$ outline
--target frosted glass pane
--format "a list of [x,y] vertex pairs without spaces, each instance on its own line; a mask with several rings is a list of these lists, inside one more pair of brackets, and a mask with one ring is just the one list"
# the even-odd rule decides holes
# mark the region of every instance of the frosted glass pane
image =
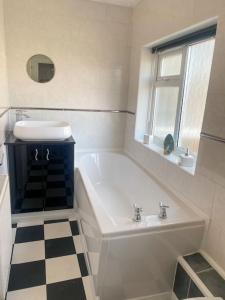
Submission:
[[182,56],[182,52],[176,52],[174,53],[169,53],[167,56],[166,54],[160,58],[160,76],[168,76],[179,75],[181,70]]
[[155,105],[154,118],[154,122],[153,135],[163,140],[167,134],[171,134],[174,135],[175,122],[176,118],[177,105],[178,101],[179,88],[177,87],[158,87],[157,89],[156,87]]
[[199,43],[189,47],[188,60],[188,67],[187,71],[185,88],[184,92],[183,109],[181,120],[180,132],[179,141],[179,146],[186,148],[189,148],[192,152],[197,153],[199,144],[200,135],[203,119],[209,81],[212,62],[214,47],[214,39]]

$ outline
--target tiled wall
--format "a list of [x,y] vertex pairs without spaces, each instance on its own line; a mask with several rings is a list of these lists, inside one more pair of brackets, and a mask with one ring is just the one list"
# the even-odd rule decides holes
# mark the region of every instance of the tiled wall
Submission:
[[[125,109],[127,102],[128,75],[130,52],[130,31],[131,9],[112,5],[105,5],[101,3],[85,0],[38,0],[19,0],[5,0],[5,9],[6,39],[8,64],[9,87],[10,105],[15,106],[46,107],[54,107],[92,109]],[[50,82],[43,84],[36,83],[29,78],[26,71],[26,65],[29,58],[39,52],[50,57],[55,65],[55,77]]]
[[[224,79],[225,63],[224,57],[225,53],[225,9],[224,0],[217,0],[213,1],[207,0],[160,0],[156,1],[142,0],[140,4],[134,9],[133,14],[132,47],[131,56],[129,97],[128,110],[136,111],[136,103],[138,91],[138,82],[140,58],[140,51],[142,46],[184,29],[188,27],[211,18],[218,16],[218,28],[208,97],[206,107],[203,130],[209,133],[225,137],[225,83]],[[225,212],[225,144],[211,141],[204,138],[201,139],[196,174],[192,176],[152,151],[143,147],[142,145],[134,141],[134,135],[135,117],[130,115],[127,118],[126,141],[126,151],[132,156],[146,169],[179,195],[186,202],[192,204],[207,215],[210,220],[210,225],[202,248],[210,255],[225,269],[225,220],[224,216]]]
[[[64,108],[114,110],[125,110],[127,105],[128,75],[130,53],[130,33],[131,9],[112,5],[107,5],[86,0],[42,0],[38,1],[34,0],[29,1],[5,0],[5,8],[6,41],[7,51],[10,105],[14,106]],[[32,119],[53,120],[66,120],[71,123],[74,137],[77,143],[76,149],[81,150],[117,148],[123,148],[125,123],[125,114],[85,112],[37,111],[27,111]],[[36,83],[29,78],[26,71],[26,62],[32,55],[42,53],[50,57],[54,62],[56,71],[53,80],[44,84]]]
[[[126,113],[97,112],[73,111],[47,110],[31,110],[27,109],[26,114],[33,120],[48,120],[65,121],[69,122],[72,128],[72,132],[76,143],[75,148],[76,152],[79,151],[94,151],[114,149],[117,150],[122,149],[124,144],[125,133]],[[12,129],[16,120],[16,110],[11,110],[10,115],[10,125],[11,129]]]
[[0,0],[0,84],[0,115],[1,113],[1,108],[4,108],[9,106],[8,93],[7,71],[6,53],[5,48],[5,38],[4,21],[3,4],[3,0]]
[[8,129],[8,113],[4,113],[9,105],[8,92],[7,70],[6,52],[5,47],[5,41],[4,22],[3,1],[4,0],[0,0],[0,163],[2,159],[2,155],[4,152],[4,159],[3,166],[0,166],[0,175],[6,173],[7,171],[6,162],[5,147],[2,145],[4,142],[6,130]]
[[4,164],[0,165],[0,176],[6,174],[7,174],[7,164],[6,149],[4,145],[5,138],[6,134],[9,129],[9,113],[7,112],[1,117],[0,118],[0,154],[0,162],[4,162],[2,163]]

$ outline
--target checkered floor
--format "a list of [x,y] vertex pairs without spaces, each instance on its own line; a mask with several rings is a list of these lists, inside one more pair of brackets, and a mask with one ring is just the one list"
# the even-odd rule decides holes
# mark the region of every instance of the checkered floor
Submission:
[[77,221],[65,219],[63,220],[56,220],[43,222],[21,223],[14,225],[15,238],[7,296],[6,300],[60,300],[86,300],[93,299],[91,296],[91,285],[85,260],[82,243]]

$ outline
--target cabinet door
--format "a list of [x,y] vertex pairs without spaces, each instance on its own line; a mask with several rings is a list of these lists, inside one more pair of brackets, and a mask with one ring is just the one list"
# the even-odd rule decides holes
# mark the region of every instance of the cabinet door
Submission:
[[45,172],[46,176],[44,182],[46,192],[45,205],[45,210],[51,210],[71,208],[73,207],[74,176],[73,145],[47,145],[43,147],[43,156],[45,159]]
[[44,201],[45,193],[43,183],[43,178],[45,175],[43,165],[42,146],[35,144],[30,145],[23,145],[15,147],[15,152],[16,174],[17,174],[16,183],[17,197],[15,203],[15,212],[25,212],[42,211],[44,207]]

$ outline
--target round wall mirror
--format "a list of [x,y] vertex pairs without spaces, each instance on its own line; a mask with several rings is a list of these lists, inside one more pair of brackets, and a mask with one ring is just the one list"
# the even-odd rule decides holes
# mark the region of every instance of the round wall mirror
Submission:
[[38,54],[33,56],[28,60],[27,65],[27,72],[30,78],[35,81],[40,83],[44,83],[50,81],[54,76],[55,72],[55,68],[54,64],[50,58],[46,56],[41,54]]

